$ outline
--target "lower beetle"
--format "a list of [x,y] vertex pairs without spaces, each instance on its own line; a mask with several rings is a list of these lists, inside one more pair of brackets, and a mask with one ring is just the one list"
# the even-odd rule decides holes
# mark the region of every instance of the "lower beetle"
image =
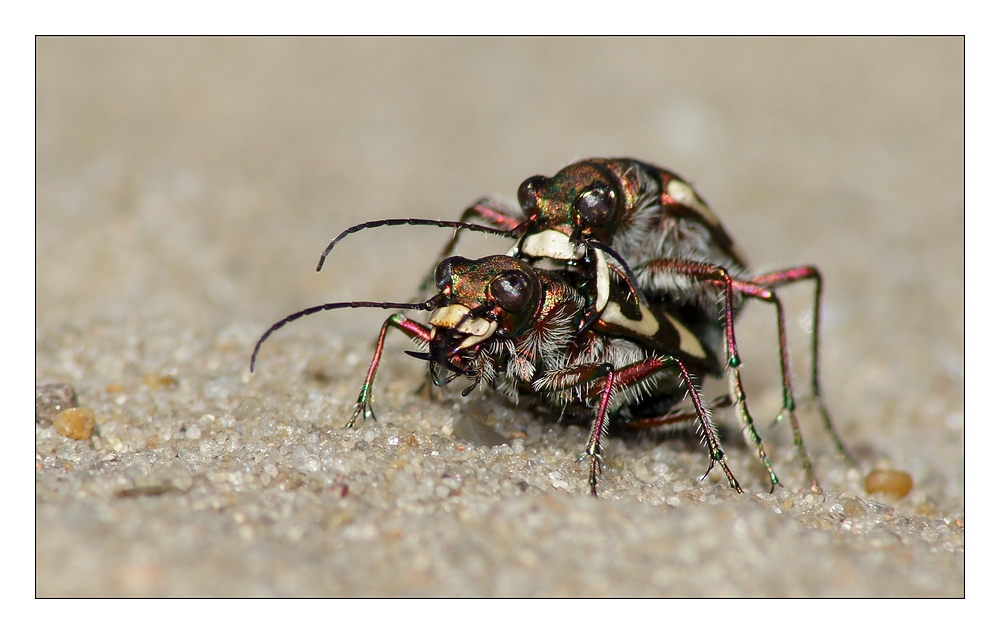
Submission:
[[[539,269],[510,256],[496,255],[472,261],[455,255],[438,264],[433,275],[438,293],[423,303],[340,302],[315,306],[293,314],[274,324],[258,340],[251,358],[251,372],[262,344],[274,331],[299,318],[324,310],[358,307],[429,311],[428,326],[395,313],[384,322],[376,344],[375,352],[348,427],[359,417],[374,417],[372,406],[374,382],[389,327],[401,330],[424,349],[407,354],[428,362],[431,381],[439,387],[461,376],[472,381],[463,396],[479,385],[489,386],[516,402],[520,396],[533,395],[569,416],[590,415],[590,436],[580,460],[590,459],[590,493],[597,495],[598,475],[601,469],[602,440],[612,422],[642,429],[694,418],[710,458],[709,471],[718,463],[732,488],[743,492],[727,463],[718,435],[698,388],[704,377],[722,371],[711,342],[685,326],[682,317],[668,300],[639,304],[638,313],[623,315],[630,320],[656,324],[655,332],[639,338],[613,321],[599,316],[585,331],[577,327],[589,303],[572,271],[562,272]],[[631,313],[633,304],[621,294],[626,285],[615,285],[607,302],[616,311]],[[692,408],[686,411],[681,407],[685,395],[691,398]]]

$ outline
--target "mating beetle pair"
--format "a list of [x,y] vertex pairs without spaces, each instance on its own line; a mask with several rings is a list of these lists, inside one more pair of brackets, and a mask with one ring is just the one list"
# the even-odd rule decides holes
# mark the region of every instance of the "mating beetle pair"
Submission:
[[[733,323],[746,297],[770,302],[776,309],[783,396],[780,419],[789,419],[804,469],[813,486],[818,486],[802,439],[791,382],[783,306],[773,290],[796,281],[813,279],[812,395],[840,452],[847,455],[822,400],[818,371],[818,321],[822,279],[815,267],[800,267],[749,277],[746,260],[713,212],[685,181],[670,171],[631,159],[592,159],[571,164],[552,177],[536,176],[524,181],[518,191],[519,210],[486,198],[467,209],[459,221],[389,219],[362,223],[344,231],[328,245],[316,270],[341,239],[362,229],[395,225],[432,225],[456,229],[432,277],[437,293],[423,303],[340,302],[311,307],[277,322],[256,342],[250,369],[265,338],[286,323],[321,310],[356,307],[431,311],[427,326],[397,313],[385,321],[349,427],[359,417],[372,417],[372,388],[389,326],[401,330],[427,350],[409,355],[428,361],[432,381],[439,386],[463,375],[473,382],[462,394],[467,395],[477,385],[487,385],[515,400],[521,395],[533,394],[567,415],[591,415],[590,436],[582,458],[590,458],[590,491],[596,495],[603,437],[613,423],[641,429],[693,420],[710,456],[709,470],[719,463],[733,488],[742,490],[729,467],[698,387],[706,376],[729,375],[729,402],[736,407],[746,439],[756,450],[773,486],[779,484],[748,410],[739,372],[740,363]],[[510,252],[473,261],[452,255],[462,229],[515,238]],[[535,267],[543,259],[559,270]],[[686,394],[693,402],[690,410],[681,406]],[[717,356],[724,345],[725,365]]]

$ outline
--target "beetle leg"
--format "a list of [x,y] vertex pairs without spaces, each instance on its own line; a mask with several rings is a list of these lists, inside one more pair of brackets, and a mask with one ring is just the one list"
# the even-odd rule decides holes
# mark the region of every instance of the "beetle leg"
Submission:
[[364,420],[369,418],[376,419],[373,408],[373,387],[374,381],[383,350],[387,331],[390,326],[400,330],[415,340],[426,343],[430,342],[430,329],[419,323],[406,318],[401,314],[394,314],[385,321],[381,329],[376,343],[374,355],[358,397],[353,413],[346,427],[351,428],[360,414]]
[[[671,429],[680,423],[686,423],[698,417],[698,412],[692,408],[677,412],[672,412],[660,416],[637,419],[629,421],[624,425],[629,429],[638,431],[662,427],[667,427],[667,434],[675,430]],[[730,395],[721,395],[706,405],[706,410],[713,411],[717,409],[732,406],[732,401]]]
[[667,366],[676,365],[679,370],[693,404],[703,441],[708,447],[710,462],[706,477],[717,463],[722,467],[731,487],[742,493],[742,489],[726,463],[725,457],[717,431],[710,419],[708,412],[702,403],[700,395],[687,368],[681,360],[673,357],[652,357],[645,360],[620,369],[618,381],[620,386],[632,385],[648,377]]
[[734,325],[733,292],[733,281],[726,269],[709,263],[684,260],[663,259],[648,262],[642,265],[642,268],[654,274],[672,273],[696,280],[702,280],[723,286],[725,297],[725,306],[724,310],[727,351],[727,365],[732,368],[736,368],[741,364],[736,344]]
[[740,361],[734,330],[734,281],[724,268],[708,263],[680,260],[655,260],[642,265],[646,270],[657,273],[673,273],[723,286],[725,303],[724,309],[727,355],[727,366],[729,373],[730,394],[738,412],[745,437],[754,445],[760,460],[767,472],[771,485],[771,490],[780,483],[769,461],[760,436],[755,427],[746,402],[745,393],[739,371]]
[[794,443],[798,452],[811,487],[815,489],[819,488],[808,454],[806,450],[796,412],[796,405],[791,380],[791,370],[788,353],[785,319],[783,306],[779,298],[771,290],[737,280],[734,284],[737,291],[747,296],[756,298],[774,305],[776,310],[779,345],[779,353],[782,378],[783,406],[775,420],[775,426],[787,415],[793,431]]
[[[460,217],[460,222],[480,221],[486,225],[511,233],[511,237],[517,237],[515,230],[525,221],[521,211],[509,208],[500,202],[484,197],[465,210]],[[463,228],[456,228],[453,234],[440,253],[438,262],[453,254]],[[433,269],[430,274],[425,277],[418,288],[417,296],[422,297],[434,288]]]
[[592,424],[586,451],[578,459],[591,458],[590,486],[592,495],[596,495],[597,476],[600,471],[601,450],[601,440],[607,428],[607,409],[614,389],[626,388],[641,382],[669,366],[677,366],[693,403],[703,440],[708,447],[710,463],[707,475],[717,463],[722,466],[731,487],[742,493],[742,489],[728,466],[717,433],[702,402],[698,391],[687,368],[680,360],[673,357],[651,357],[616,370],[609,364],[582,364],[547,373],[533,384],[535,391],[558,391],[580,386],[598,379],[604,379],[599,391],[600,397],[597,415]]
[[608,407],[615,385],[615,372],[612,364],[603,363],[599,364],[580,364],[549,372],[534,382],[533,388],[538,391],[555,392],[580,387],[597,380],[602,381],[599,391],[600,395],[596,417],[592,423],[585,452],[578,457],[577,462],[589,458],[591,463],[589,482],[592,495],[597,496],[597,488],[598,474],[602,472],[601,464],[602,454],[601,441],[606,432],[608,423]]
[[591,463],[589,482],[591,489],[591,494],[596,497],[597,493],[596,489],[599,473],[603,476],[601,441],[607,430],[608,419],[607,414],[608,405],[614,388],[615,373],[611,364],[602,364],[599,371],[605,374],[597,414],[592,426],[585,453],[579,457],[578,461],[586,455],[590,457]]
[[[821,391],[819,375],[819,351],[820,307],[822,288],[822,277],[818,269],[810,265],[796,268],[774,272],[754,277],[748,281],[753,284],[772,290],[801,280],[815,280],[815,289],[813,297],[813,310],[811,348],[812,401],[818,404],[824,426],[832,438],[839,452],[851,463],[857,467],[857,463],[849,453],[834,426]],[[779,338],[779,344],[784,347],[787,343]]]
[[[503,230],[513,232],[525,220],[519,210],[511,209],[499,202],[485,197],[464,210],[460,218],[460,222],[480,221],[487,225]],[[442,250],[439,259],[444,259],[452,254],[457,244],[462,229],[457,228],[448,242]]]

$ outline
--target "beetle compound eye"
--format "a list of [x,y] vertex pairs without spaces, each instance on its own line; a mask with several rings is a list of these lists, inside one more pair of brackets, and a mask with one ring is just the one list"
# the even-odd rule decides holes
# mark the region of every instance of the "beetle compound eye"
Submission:
[[453,265],[468,262],[468,260],[460,256],[453,256],[441,261],[435,270],[434,277],[435,283],[439,291],[444,291],[451,283],[453,276]]
[[534,176],[524,181],[519,188],[518,193],[518,200],[523,212],[530,217],[537,209],[538,203],[539,191],[544,185],[548,179],[543,176]]
[[526,307],[531,296],[531,281],[527,275],[520,271],[511,271],[496,278],[491,282],[490,291],[493,299],[500,308],[511,313],[518,313]]
[[612,219],[615,199],[614,191],[601,185],[596,185],[582,192],[575,203],[575,207],[581,218],[587,225],[597,227],[604,226]]

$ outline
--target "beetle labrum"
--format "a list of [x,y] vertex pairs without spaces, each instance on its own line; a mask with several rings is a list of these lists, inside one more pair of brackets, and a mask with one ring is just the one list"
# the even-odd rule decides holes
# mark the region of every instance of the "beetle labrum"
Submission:
[[[756,298],[775,306],[784,404],[775,422],[788,418],[806,475],[814,487],[818,485],[801,433],[792,385],[783,305],[774,290],[801,280],[814,281],[811,357],[812,399],[818,406],[824,425],[842,456],[851,459],[835,429],[822,396],[819,377],[819,320],[822,279],[817,267],[803,266],[750,276],[746,258],[712,210],[687,182],[671,171],[632,159],[586,159],[569,165],[551,177],[535,176],[523,181],[518,191],[519,210],[487,197],[467,208],[458,222],[407,218],[371,221],[348,228],[329,244],[316,268],[320,271],[327,255],[341,239],[362,229],[396,225],[434,225],[456,229],[441,256],[452,254],[462,229],[507,236],[516,240],[508,255],[530,263],[545,259],[571,271],[587,304],[577,329],[583,333],[598,320],[618,328],[618,333],[648,346],[659,324],[643,316],[656,304],[669,303],[676,315],[689,353],[697,351],[696,342],[714,355],[724,340],[731,402],[735,404],[747,442],[755,447],[773,486],[779,484],[747,406],[739,372],[740,362],[733,323],[746,298]],[[668,411],[661,413],[665,420],[674,415]]]

